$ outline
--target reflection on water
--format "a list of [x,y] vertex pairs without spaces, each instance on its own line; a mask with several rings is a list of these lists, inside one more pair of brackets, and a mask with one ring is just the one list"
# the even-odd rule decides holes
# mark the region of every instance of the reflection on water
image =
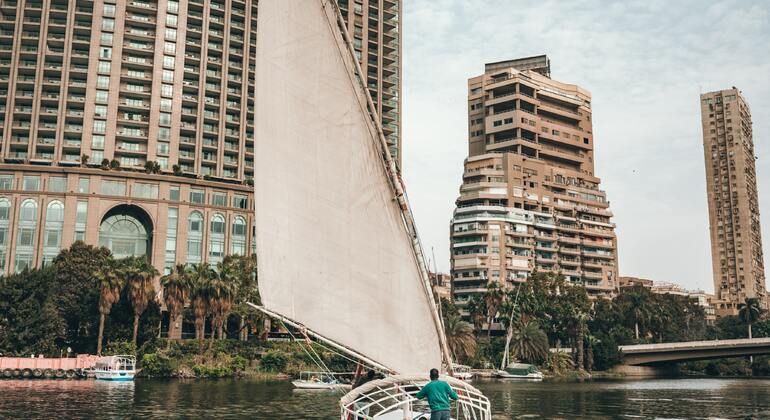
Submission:
[[[58,380],[0,381],[0,418],[107,418],[148,417],[159,418],[200,417],[279,419],[338,419],[337,402],[341,394],[333,391],[297,391],[287,382],[262,382],[243,380],[139,380],[135,382],[79,381]],[[770,381],[745,379],[667,379],[663,380],[568,382],[479,382],[475,383],[492,401],[495,419],[601,419],[748,418],[770,418]]]

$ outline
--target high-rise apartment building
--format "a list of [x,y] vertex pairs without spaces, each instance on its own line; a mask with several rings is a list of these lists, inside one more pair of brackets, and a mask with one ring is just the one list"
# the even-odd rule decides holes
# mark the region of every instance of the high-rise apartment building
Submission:
[[546,55],[485,65],[485,74],[468,81],[469,153],[451,227],[453,297],[462,304],[473,295],[484,292],[490,280],[508,288],[526,280],[534,270],[562,273],[570,283],[582,285],[593,295],[610,295],[618,288],[618,274],[615,233],[605,193],[599,188],[600,180],[594,173],[594,141],[592,131],[590,93],[579,87],[550,79],[550,64]]
[[746,298],[757,297],[764,302],[766,291],[755,163],[756,156],[753,143],[751,114],[749,106],[739,90],[734,88],[702,94],[700,98],[709,212],[712,265],[715,293],[720,301],[718,311],[723,314],[737,313],[738,307]]
[[401,0],[337,0],[347,25],[347,30],[351,37],[356,55],[367,79],[365,83],[375,104],[382,123],[382,128],[392,156],[400,169],[402,164],[401,147],[401,125],[400,121],[401,107],[401,42],[400,38]]
[[[109,247],[116,256],[146,255],[161,272],[177,263],[217,262],[230,253],[246,254],[252,250],[254,142],[254,92],[257,25],[257,0],[0,0],[0,274],[42,265],[76,240]],[[378,104],[394,155],[399,156],[399,0],[352,1],[339,4],[351,24],[373,97]]]

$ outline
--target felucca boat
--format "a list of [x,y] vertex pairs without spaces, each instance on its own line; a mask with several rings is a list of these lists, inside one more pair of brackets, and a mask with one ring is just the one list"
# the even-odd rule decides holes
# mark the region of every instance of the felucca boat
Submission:
[[[355,388],[340,400],[340,419],[424,419],[427,407],[413,396],[428,380],[428,370],[434,367],[451,374],[451,359],[428,279],[424,257],[408,202],[381,128],[376,109],[362,81],[367,79],[359,67],[336,0],[259,0],[258,11],[256,77],[255,216],[259,287],[263,306],[254,306],[267,314],[297,328],[303,335],[388,376]],[[452,410],[454,419],[490,420],[490,403],[482,393],[463,381],[443,375],[460,397]]]

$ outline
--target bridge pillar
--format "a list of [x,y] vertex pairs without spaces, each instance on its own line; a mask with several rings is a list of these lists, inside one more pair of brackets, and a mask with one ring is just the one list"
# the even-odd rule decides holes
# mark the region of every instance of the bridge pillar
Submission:
[[610,371],[629,377],[645,377],[649,378],[654,377],[671,377],[680,375],[679,369],[677,364],[664,364],[666,365],[646,366],[619,365],[614,367]]

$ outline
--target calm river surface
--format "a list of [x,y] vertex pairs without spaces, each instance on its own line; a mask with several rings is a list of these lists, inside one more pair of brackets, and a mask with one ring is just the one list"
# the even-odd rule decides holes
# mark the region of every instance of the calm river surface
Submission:
[[[138,380],[134,383],[111,383],[92,381],[18,381],[0,380],[0,418],[192,418],[317,419],[339,419],[336,404],[340,394],[326,391],[295,391],[288,382],[263,382],[244,380]],[[616,380],[612,381],[523,383],[519,382],[475,382],[493,402],[494,419],[524,418],[529,419],[672,419],[687,418],[770,419],[770,379],[661,379],[657,380]]]

